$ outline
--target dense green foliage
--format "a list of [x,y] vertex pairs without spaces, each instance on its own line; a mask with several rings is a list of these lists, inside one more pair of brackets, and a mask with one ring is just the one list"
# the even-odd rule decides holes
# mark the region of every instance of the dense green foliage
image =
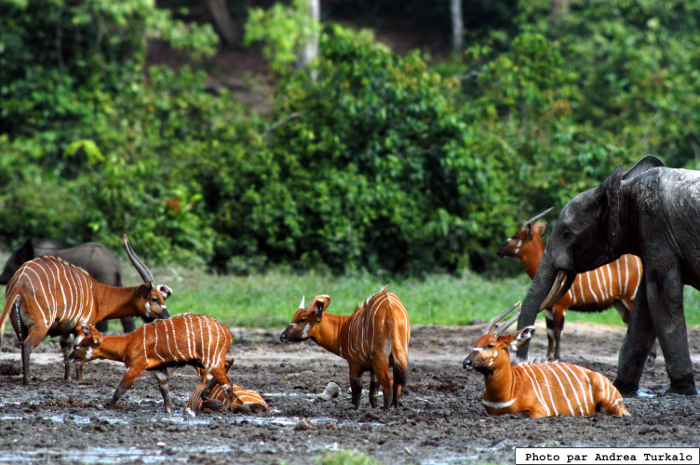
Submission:
[[[160,37],[197,54],[211,51],[214,35],[210,28],[182,24],[149,1],[0,0],[0,242],[15,246],[27,236],[56,238],[68,244],[97,239],[117,249],[122,232],[131,234],[140,253],[152,260],[197,259],[221,271],[244,273],[278,264],[342,273],[354,270],[413,274],[470,267],[478,271],[494,267],[494,250],[524,219],[552,205],[559,208],[579,191],[598,184],[619,164],[628,165],[647,153],[657,154],[671,166],[697,168],[700,136],[700,6],[678,0],[568,1],[569,11],[553,12],[550,0],[514,3],[503,1],[489,21],[473,26],[465,56],[450,63],[428,64],[418,51],[401,57],[375,41],[373,34],[326,23],[321,34],[320,57],[309,69],[297,70],[278,65],[279,84],[266,115],[247,114],[229,92],[206,93],[204,71],[144,66],[147,37]],[[291,55],[263,19],[275,17],[259,11],[253,15],[252,37],[270,45],[270,60],[288,63]]]

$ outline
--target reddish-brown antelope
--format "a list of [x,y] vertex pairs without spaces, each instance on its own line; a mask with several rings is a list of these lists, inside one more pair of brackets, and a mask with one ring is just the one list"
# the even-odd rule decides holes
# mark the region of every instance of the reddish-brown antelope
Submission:
[[[618,260],[591,271],[577,275],[569,291],[550,309],[545,309],[548,343],[547,358],[560,360],[560,341],[567,310],[586,312],[600,312],[614,306],[624,322],[628,325],[636,294],[642,275],[641,259],[633,255],[622,255]],[[535,221],[551,211],[552,207],[524,223],[522,227],[500,247],[496,254],[500,257],[509,257],[519,259],[530,278],[534,278],[545,248],[543,237],[547,231],[548,226],[544,223]],[[656,351],[654,347],[648,357],[652,363],[656,356]]]
[[[254,412],[262,411],[269,412],[269,407],[266,401],[257,392],[250,390],[245,390],[234,384],[230,385],[235,395],[232,403],[228,408],[235,411],[242,408]],[[183,413],[194,416],[201,410],[204,403],[202,400],[202,393],[208,385],[210,380],[205,379],[199,384],[198,384],[188,400],[183,410]],[[208,404],[213,401],[221,406],[226,400],[226,393],[222,388],[220,384],[217,383],[211,390]],[[234,358],[226,359],[226,371],[233,365]]]
[[475,370],[484,375],[486,389],[482,401],[489,415],[518,414],[531,417],[542,417],[564,415],[588,416],[600,411],[611,415],[626,416],[630,415],[625,406],[619,392],[605,376],[576,365],[555,361],[511,365],[509,347],[517,348],[530,338],[535,329],[533,325],[509,335],[500,335],[517,320],[519,313],[499,327],[495,325],[516,307],[514,306],[492,319],[482,331],[482,336],[475,342],[474,347],[463,363],[464,369]]
[[[60,342],[64,355],[65,379],[70,379],[70,363],[68,358],[71,335],[81,334],[84,326],[106,319],[112,319],[130,316],[140,316],[148,321],[169,316],[164,302],[173,292],[167,285],[157,285],[151,272],[134,252],[125,234],[125,247],[130,260],[146,284],[130,287],[117,287],[101,284],[83,270],[60,259],[50,256],[40,257],[23,264],[11,279],[6,288],[6,298],[0,326],[0,331],[4,330],[4,322],[9,317],[21,346],[24,385],[29,382],[30,372],[29,360],[32,350],[47,336],[60,336]],[[82,372],[78,368],[77,375],[79,380]]]
[[70,355],[71,360],[77,363],[83,363],[98,359],[104,359],[122,362],[126,365],[127,370],[108,405],[108,409],[113,409],[119,400],[144,371],[157,371],[156,375],[167,413],[172,413],[169,392],[167,368],[189,365],[205,370],[212,375],[212,383],[201,394],[201,399],[208,400],[214,382],[219,383],[226,394],[226,405],[231,405],[233,397],[239,398],[232,389],[227,373],[225,356],[232,342],[232,337],[227,327],[214,319],[205,315],[183,314],[171,318],[158,320],[148,323],[129,334],[108,336],[102,336],[92,325],[87,325],[85,335]]
[[[408,347],[410,336],[410,326],[408,314],[400,301],[394,294],[387,291],[387,285],[377,293],[358,306],[352,315],[342,316],[331,314],[325,312],[330,303],[330,297],[326,295],[316,296],[308,307],[304,307],[304,297],[290,324],[279,337],[284,342],[296,342],[305,340],[310,338],[323,348],[347,360],[352,394],[352,403],[359,409],[362,387],[362,374],[366,371],[370,371],[370,405],[376,408],[378,383],[381,385],[384,399],[384,409],[388,410],[391,406],[398,407],[400,395],[406,383],[408,367]],[[393,381],[388,370],[393,366]]]

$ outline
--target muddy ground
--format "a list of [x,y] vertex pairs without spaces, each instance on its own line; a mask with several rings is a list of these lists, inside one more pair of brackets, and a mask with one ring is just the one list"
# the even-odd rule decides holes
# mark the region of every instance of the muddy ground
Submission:
[[[355,448],[391,464],[513,463],[515,447],[562,446],[698,446],[700,442],[700,402],[698,398],[662,394],[668,383],[662,358],[646,369],[642,381],[645,396],[624,399],[632,416],[623,418],[606,416],[527,419],[514,416],[488,417],[480,401],[484,388],[483,376],[463,370],[460,364],[479,334],[480,327],[414,326],[410,346],[410,377],[399,410],[388,412],[368,408],[366,375],[362,407],[355,411],[350,402],[347,363],[310,342],[282,346],[277,331],[231,329],[235,340],[229,352],[237,361],[229,374],[235,383],[261,393],[270,403],[271,412],[253,415],[210,413],[191,419],[180,411],[199,378],[191,367],[171,371],[171,393],[176,414],[167,417],[154,376],[147,373],[138,379],[113,412],[103,409],[126,369],[114,362],[95,362],[86,366],[83,382],[63,382],[58,345],[56,341],[44,341],[33,355],[33,380],[27,388],[21,384],[19,354],[13,333],[7,333],[0,355],[0,463],[146,463],[309,464],[328,451]],[[618,351],[624,336],[624,328],[568,322],[561,352],[566,360],[594,369],[614,380]],[[689,336],[696,374],[700,372],[700,331],[692,329]],[[539,323],[530,355],[543,355],[547,346],[543,324]],[[317,398],[330,380],[342,386],[340,398],[327,402]]]

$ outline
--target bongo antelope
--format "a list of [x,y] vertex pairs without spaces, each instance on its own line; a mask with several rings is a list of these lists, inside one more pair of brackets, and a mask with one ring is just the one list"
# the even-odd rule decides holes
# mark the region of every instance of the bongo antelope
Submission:
[[[130,260],[141,276],[145,284],[131,287],[114,287],[101,284],[83,270],[58,258],[49,256],[40,257],[23,264],[13,276],[6,288],[6,299],[1,319],[9,318],[21,345],[24,385],[30,381],[30,355],[34,348],[47,336],[59,336],[64,358],[66,380],[70,379],[70,364],[68,357],[70,350],[70,338],[72,334],[81,334],[84,326],[94,324],[100,320],[130,316],[140,316],[148,321],[169,316],[164,301],[173,293],[169,286],[157,285],[151,272],[134,252],[125,234],[125,247]],[[82,376],[77,369],[77,379]]]
[[[267,403],[257,392],[250,390],[245,390],[232,383],[232,389],[235,394],[233,402],[228,408],[233,410],[243,407],[254,412],[261,411],[269,412],[269,407]],[[210,380],[204,380],[197,385],[187,402],[183,412],[191,416],[195,416],[201,409],[203,403],[201,395]],[[226,399],[226,394],[218,382],[212,389],[210,395],[210,400],[217,401],[223,403]],[[234,359],[232,358],[226,360],[226,371],[232,366]]]
[[463,362],[463,368],[470,370],[476,370],[484,375],[486,390],[481,401],[490,415],[517,414],[530,417],[542,417],[564,415],[588,416],[598,412],[604,412],[610,415],[626,416],[630,415],[625,406],[619,392],[605,376],[576,365],[554,361],[535,363],[523,363],[511,365],[509,347],[517,348],[531,337],[535,326],[529,326],[509,335],[502,335],[518,318],[520,312],[499,327],[495,325],[513,310],[515,306],[492,319],[482,330],[482,336],[477,339],[471,352]]
[[[401,393],[406,381],[408,366],[408,345],[410,337],[410,326],[408,314],[400,301],[393,293],[389,293],[386,286],[377,293],[358,306],[352,315],[342,316],[326,313],[331,298],[326,295],[320,295],[314,298],[310,305],[305,307],[303,298],[290,324],[279,337],[284,342],[299,342],[310,338],[322,347],[347,360],[352,394],[352,403],[359,408],[362,385],[362,374],[366,371],[370,371],[370,405],[376,408],[378,383],[382,388],[384,399],[384,409],[388,410],[391,406],[398,407]],[[388,369],[393,366],[393,381]]]
[[[191,365],[205,370],[212,375],[212,381],[220,384],[225,393],[227,405],[231,405],[233,396],[238,398],[227,375],[225,356],[232,342],[232,337],[228,328],[211,317],[187,313],[166,319],[156,320],[141,327],[129,334],[124,335],[102,336],[100,332],[90,325],[86,327],[85,336],[70,354],[70,359],[77,363],[83,363],[98,359],[104,359],[122,362],[126,365],[127,370],[108,405],[108,409],[113,409],[119,400],[143,371],[157,371],[156,375],[167,413],[172,413],[169,392],[167,368]],[[210,387],[201,391],[201,398],[208,401],[213,382]]]

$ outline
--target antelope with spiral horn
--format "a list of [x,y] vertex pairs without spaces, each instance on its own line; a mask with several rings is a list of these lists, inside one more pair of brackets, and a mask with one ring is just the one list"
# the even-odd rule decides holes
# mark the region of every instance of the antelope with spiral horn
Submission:
[[[169,316],[164,302],[173,292],[168,286],[156,284],[152,273],[133,251],[125,234],[125,247],[130,260],[146,284],[130,287],[108,286],[100,283],[83,270],[55,257],[45,256],[24,263],[12,277],[6,288],[6,299],[1,320],[9,317],[21,346],[24,384],[28,384],[30,377],[30,356],[34,348],[47,336],[60,336],[60,344],[64,353],[65,379],[70,379],[70,335],[82,335],[83,328],[102,320],[133,316],[140,316],[148,321]],[[77,379],[81,378],[81,371],[77,370]]]
[[500,326],[496,325],[519,304],[496,316],[484,327],[471,352],[463,362],[463,368],[470,370],[474,370],[484,375],[486,389],[481,401],[490,415],[517,414],[530,417],[543,417],[564,415],[587,416],[602,411],[610,415],[626,416],[630,415],[624,404],[620,393],[605,376],[577,365],[555,361],[523,363],[511,365],[509,347],[517,348],[529,339],[535,330],[534,326],[528,326],[510,335],[501,335],[518,319],[520,312]]

